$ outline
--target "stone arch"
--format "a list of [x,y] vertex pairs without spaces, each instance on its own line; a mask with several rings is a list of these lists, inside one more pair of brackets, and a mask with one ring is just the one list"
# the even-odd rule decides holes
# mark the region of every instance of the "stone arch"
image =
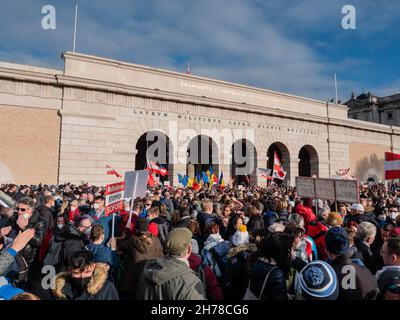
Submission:
[[301,176],[311,177],[314,176],[318,177],[319,175],[319,159],[318,154],[316,150],[313,146],[309,145],[304,145],[300,150],[298,154],[299,163],[298,164],[298,175]]
[[[267,154],[267,168],[272,170],[273,170],[274,156],[274,152],[277,152],[277,154],[281,162],[283,168],[287,173],[285,178],[283,182],[289,184],[290,182],[290,155],[288,147],[283,143],[281,142],[274,142],[268,147]],[[276,179],[274,180],[279,183],[280,180]]]
[[253,143],[247,139],[240,139],[235,141],[232,145],[231,150],[232,157],[231,162],[231,175],[236,183],[239,184],[244,183],[248,185],[257,183],[256,166],[257,168],[257,151]]
[[219,150],[217,145],[215,141],[210,137],[206,135],[198,135],[191,139],[187,146],[187,161],[186,172],[189,177],[194,177],[196,173],[201,173],[201,171],[207,171],[212,166],[213,173],[218,176],[219,172]]
[[140,136],[136,144],[135,170],[143,170],[146,166],[147,161],[152,161],[167,168],[168,170],[168,175],[163,177],[161,176],[159,177],[160,183],[168,180],[172,182],[173,176],[174,167],[173,158],[173,146],[168,135],[159,130],[149,130]]

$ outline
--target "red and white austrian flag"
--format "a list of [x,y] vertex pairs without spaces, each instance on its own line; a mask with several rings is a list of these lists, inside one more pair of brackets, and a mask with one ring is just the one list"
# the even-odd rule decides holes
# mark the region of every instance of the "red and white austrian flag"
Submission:
[[385,180],[395,179],[399,179],[400,177],[400,154],[397,154],[389,152],[385,152],[385,160],[384,164],[385,176]]
[[350,168],[344,168],[346,169],[341,169],[337,170],[337,175],[344,176],[348,174],[350,170]]
[[273,173],[272,177],[278,179],[282,180],[285,178],[286,174],[286,172],[284,171],[278,156],[276,152],[274,152],[274,160]]
[[162,166],[157,165],[155,162],[151,161],[148,164],[148,168],[149,168],[151,172],[158,174],[162,176],[164,176],[168,174],[168,172],[166,168]]

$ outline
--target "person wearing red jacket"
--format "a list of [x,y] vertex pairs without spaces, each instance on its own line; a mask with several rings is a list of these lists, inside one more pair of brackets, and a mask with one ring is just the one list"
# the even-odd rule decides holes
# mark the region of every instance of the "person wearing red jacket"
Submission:
[[329,229],[323,224],[315,220],[315,221],[308,225],[307,230],[307,235],[311,237],[314,241],[316,246],[318,255],[318,259],[323,260],[327,260],[328,258],[327,252],[326,250],[325,237]]
[[121,235],[125,232],[129,230],[130,235],[134,235],[136,231],[137,221],[139,217],[139,215],[142,210],[142,205],[138,204],[134,204],[130,222],[128,222],[129,218],[129,214],[130,208],[129,203],[126,203],[124,209],[120,214],[121,218],[121,222],[119,225],[120,230],[119,230]]
[[209,266],[205,265],[201,266],[202,262],[200,256],[194,253],[189,256],[188,260],[190,267],[201,279],[205,286],[207,299],[210,300],[223,300],[222,290],[218,281],[215,275]]
[[296,213],[302,216],[304,220],[304,225],[306,229],[309,224],[317,220],[317,218],[312,209],[312,199],[308,198],[305,198],[303,202],[296,206]]

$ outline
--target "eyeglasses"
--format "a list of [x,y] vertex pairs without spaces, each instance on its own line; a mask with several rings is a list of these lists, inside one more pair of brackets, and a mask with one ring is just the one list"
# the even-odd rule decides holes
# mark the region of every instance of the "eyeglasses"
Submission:
[[17,207],[17,209],[16,207],[17,211],[25,212],[27,209],[28,208],[23,208]]

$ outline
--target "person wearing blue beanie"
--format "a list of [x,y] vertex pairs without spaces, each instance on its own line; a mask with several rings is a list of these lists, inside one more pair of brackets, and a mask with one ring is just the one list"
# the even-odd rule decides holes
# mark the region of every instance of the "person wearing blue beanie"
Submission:
[[347,231],[341,227],[332,227],[327,233],[325,239],[326,247],[330,262],[329,262],[337,276],[339,289],[339,295],[338,300],[373,300],[376,296],[378,292],[378,288],[376,280],[368,268],[358,265],[351,260],[349,246],[350,243]]
[[328,231],[325,238],[326,247],[327,251],[331,253],[332,254],[339,255],[346,254],[349,250],[349,243],[350,245],[349,237],[347,232],[344,228],[336,226],[335,226]]

